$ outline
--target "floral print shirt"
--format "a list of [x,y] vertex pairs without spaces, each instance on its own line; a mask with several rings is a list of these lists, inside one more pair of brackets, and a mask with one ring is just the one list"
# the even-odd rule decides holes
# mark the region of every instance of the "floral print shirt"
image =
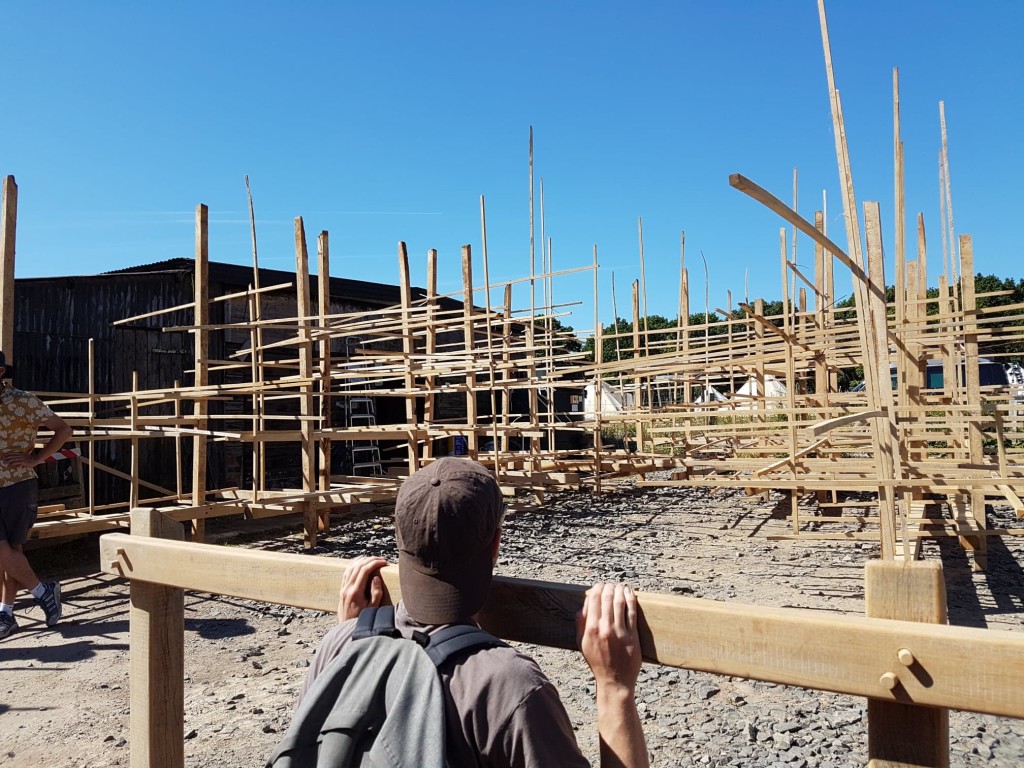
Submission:
[[[54,412],[33,394],[10,387],[3,387],[0,397],[0,457],[10,454],[27,453],[34,449],[38,429],[41,424],[54,415]],[[8,467],[0,464],[0,488],[19,482],[37,478],[34,468],[25,466]]]

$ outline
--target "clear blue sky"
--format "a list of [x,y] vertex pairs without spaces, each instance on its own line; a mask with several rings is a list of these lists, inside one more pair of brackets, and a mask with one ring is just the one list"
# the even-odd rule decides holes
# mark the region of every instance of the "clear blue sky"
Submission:
[[[637,216],[644,220],[648,306],[651,313],[676,314],[680,231],[685,229],[693,309],[703,307],[702,251],[709,263],[711,308],[742,299],[748,271],[751,296],[781,297],[777,218],[728,185],[728,174],[738,171],[790,201],[794,167],[800,172],[799,210],[810,219],[827,189],[830,235],[845,245],[817,8],[814,0],[633,3],[575,2],[425,2],[5,3],[0,175],[14,174],[19,184],[17,277],[88,274],[192,254],[194,205],[210,205],[210,259],[252,264],[243,175],[251,176],[262,266],[293,269],[292,218],[303,215],[314,266],[316,232],[331,232],[332,275],[397,283],[396,243],[408,242],[415,284],[424,285],[427,248],[441,252],[441,291],[460,288],[459,246],[472,243],[481,285],[479,195],[487,196],[491,282],[529,274],[527,136],[534,126],[536,175],[545,184],[546,222],[557,270],[590,265],[593,243],[599,247],[602,322],[611,322],[610,277],[615,272],[619,316],[629,315],[629,282],[638,277]],[[956,229],[973,235],[978,271],[1020,278],[1021,126],[1024,109],[1024,2],[831,1],[828,10],[837,82],[842,95],[858,199],[881,202],[890,282],[893,254],[892,67],[899,66],[909,220],[923,210],[928,225],[931,285],[941,262],[937,161],[940,144],[938,101],[945,100]],[[567,323],[592,329],[591,276],[556,280],[555,302],[583,301]],[[810,272],[813,246],[804,238],[797,259]],[[530,298],[519,289],[514,304],[528,307]]]

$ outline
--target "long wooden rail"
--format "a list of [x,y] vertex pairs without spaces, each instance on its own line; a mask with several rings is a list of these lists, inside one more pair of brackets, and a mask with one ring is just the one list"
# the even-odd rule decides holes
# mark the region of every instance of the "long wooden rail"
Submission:
[[[640,592],[643,654],[648,662],[860,696],[909,706],[927,717],[929,708],[949,708],[1024,718],[1024,634],[875,618],[843,616],[809,610],[772,608]],[[132,766],[179,766],[183,733],[183,686],[181,645],[173,636],[181,632],[181,606],[173,597],[186,589],[330,612],[335,609],[344,560],[230,548],[114,533],[101,537],[101,560],[105,572],[132,579],[132,702],[146,702],[141,711],[132,710]],[[574,650],[576,617],[586,586],[497,577],[479,621],[486,629],[505,639]],[[941,601],[941,567],[934,563],[905,564],[877,561],[868,564],[868,591],[884,592],[907,574],[927,571],[920,594]],[[142,530],[156,530],[165,523],[153,509],[133,512]],[[397,566],[384,568],[383,577],[394,600],[401,598]],[[161,696],[152,696],[151,687],[162,685]]]

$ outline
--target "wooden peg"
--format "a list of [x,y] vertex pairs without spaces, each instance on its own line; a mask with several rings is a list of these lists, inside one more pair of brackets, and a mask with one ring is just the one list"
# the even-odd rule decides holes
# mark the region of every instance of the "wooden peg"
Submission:
[[879,681],[880,685],[890,691],[895,689],[899,683],[899,678],[894,672],[886,672],[881,676]]
[[900,648],[897,654],[898,659],[904,666],[909,667],[913,665],[916,660],[912,652],[906,648]]

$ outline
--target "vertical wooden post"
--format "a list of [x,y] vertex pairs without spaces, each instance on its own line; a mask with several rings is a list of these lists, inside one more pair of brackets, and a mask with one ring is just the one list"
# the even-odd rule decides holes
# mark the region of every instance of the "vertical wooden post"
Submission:
[[[638,372],[640,364],[640,305],[639,282],[635,279],[632,284],[631,298],[632,302],[632,337],[634,370]],[[643,443],[643,424],[641,415],[643,408],[643,402],[641,380],[639,376],[634,376],[633,383],[634,402],[632,408],[633,412],[637,417],[635,424],[635,449],[638,454],[642,451]]]
[[963,272],[962,264],[959,264],[956,255],[953,250],[955,246],[954,237],[954,221],[952,208],[950,170],[944,105],[944,101],[940,100],[939,104],[941,141],[941,152],[940,159],[942,171],[943,189],[943,199],[945,203],[945,215],[944,226],[948,223],[948,244],[950,252],[949,261],[951,270],[950,279],[952,288],[956,291]]
[[0,204],[0,303],[0,348],[5,354],[9,363],[13,360],[13,353],[15,286],[15,255],[17,208],[17,185],[13,176],[9,175],[4,179]]
[[401,327],[402,349],[404,357],[405,416],[408,433],[407,442],[407,471],[410,476],[419,468],[418,443],[414,431],[417,420],[416,416],[414,343],[412,316],[411,282],[406,242],[398,242],[398,249],[401,313]]
[[501,421],[505,438],[505,448],[510,451],[508,432],[511,421],[511,397],[512,391],[510,383],[515,377],[512,361],[511,341],[512,337],[512,283],[505,283],[503,293],[502,318],[502,396]]
[[[927,295],[927,261],[926,232],[923,213],[918,213],[917,223],[918,227],[918,243],[919,283],[918,291],[920,299],[925,299]],[[922,307],[921,314],[927,314]]]
[[[728,349],[730,350],[734,349],[733,322],[733,313],[732,294],[731,290],[727,290],[726,334]],[[734,356],[730,355],[727,370],[727,376],[729,391],[731,392],[735,390],[736,369]]]
[[[905,268],[905,197],[903,143],[901,137],[899,90],[899,77],[898,68],[893,68],[894,151],[895,225],[895,316],[897,333],[902,333],[905,316],[905,295],[906,291]],[[908,372],[900,366],[900,380],[905,383],[903,378]]]
[[[759,393],[764,393],[766,381],[766,345],[765,328],[761,323],[751,320],[754,327],[756,366],[754,377],[756,386],[755,398]],[[768,417],[762,400],[756,399],[751,405],[756,415],[759,434],[764,432],[764,426],[767,422]],[[764,317],[764,300],[760,297],[755,300],[754,308],[755,316]]]
[[[529,383],[528,391],[528,407],[530,418],[530,430],[535,436],[539,431],[539,399],[535,350],[536,287],[535,282],[536,268],[534,204],[534,150],[533,129],[530,125],[529,134],[529,180],[530,188],[529,195],[530,217],[530,276],[529,280],[530,296],[530,319],[526,326],[526,341],[528,349],[526,356],[527,379]],[[530,471],[537,471],[539,467],[540,440],[536,437],[530,436]]]
[[[968,235],[962,235],[958,238],[961,263],[960,283],[961,308],[964,324],[964,355],[962,363],[965,373],[966,403],[970,409],[968,417],[968,446],[970,463],[975,466],[985,463],[983,447],[984,437],[982,423],[980,381],[978,329],[972,237]],[[986,527],[985,491],[977,489],[971,492],[971,511],[975,526],[982,533]],[[981,535],[973,538],[973,570],[984,571],[987,566],[987,536]]]
[[249,297],[249,311],[252,324],[250,335],[252,383],[256,391],[252,394],[252,429],[254,433],[252,449],[253,500],[258,502],[265,483],[265,452],[263,448],[262,437],[265,427],[264,411],[263,368],[262,297],[260,290],[260,275],[254,209],[248,175],[245,175],[245,182],[247,193],[253,256],[253,291]]
[[[174,435],[176,460],[175,465],[175,479],[176,483],[175,488],[179,502],[185,498],[184,491],[184,487],[182,453],[182,434],[179,432]],[[175,378],[174,385],[175,392],[174,401],[174,414],[177,423],[182,423],[183,409],[182,399],[179,391],[181,386],[181,381]]]
[[[906,230],[904,150],[901,134],[898,68],[893,68],[894,157],[895,239],[894,329],[897,338],[904,343],[897,349],[897,370],[898,384],[895,395],[897,405],[912,404],[911,391],[918,379],[917,361],[911,356],[907,340],[916,330],[908,332],[907,324],[908,312],[914,312],[908,306],[908,286],[905,248]],[[902,460],[910,460],[908,437],[913,428],[910,418],[905,412],[898,421],[898,438]],[[914,493],[907,491],[902,494],[904,530],[909,531],[909,518],[913,509]],[[915,537],[911,543],[909,536],[904,536],[903,556],[909,559],[915,559],[920,549],[921,538]],[[916,299],[916,286],[912,294]]]
[[129,406],[130,431],[132,436],[130,440],[130,472],[131,476],[129,504],[132,509],[138,507],[139,501],[140,440],[138,436],[139,428],[138,418],[139,414],[139,405],[138,401],[139,381],[138,370],[132,370],[132,392],[130,397]]
[[[865,370],[866,376],[870,365],[873,389],[869,394],[869,407],[880,407],[887,415],[887,420],[873,419],[874,443],[880,471],[879,479],[901,479],[903,475],[902,462],[904,448],[897,439],[897,422],[891,377],[889,367],[889,349],[887,331],[887,309],[885,298],[884,262],[881,238],[880,208],[878,202],[865,202],[864,207],[865,231],[868,259],[868,276],[871,286],[864,286],[865,302],[857,309],[864,312],[867,330],[865,350]],[[900,506],[898,502],[900,489],[881,485],[879,489],[879,506],[882,558],[887,559],[895,556],[897,524]],[[904,509],[904,519],[909,511]]]
[[[921,333],[920,323],[925,314],[924,295],[918,292],[919,279],[918,272],[919,261],[915,259],[906,262],[907,273],[906,286],[908,300],[905,315],[904,349],[902,366],[906,372],[906,400],[912,406],[920,406],[925,369],[922,359],[921,344],[917,339]],[[923,492],[920,488],[904,495],[905,510],[913,513],[907,524],[909,533],[919,530],[915,508],[919,503],[923,517]],[[914,409],[903,416],[908,422],[906,434],[923,435],[926,431],[927,413]],[[918,436],[917,442],[905,446],[909,461],[916,463],[926,459],[926,446]],[[904,546],[904,558],[914,560],[919,556],[923,538],[915,536],[910,547]]]
[[[869,768],[949,768],[948,710],[889,701],[868,699]],[[946,622],[946,598],[941,564],[933,561],[921,562],[870,561],[866,567],[866,612],[868,617],[942,624]],[[907,678],[923,671],[915,668],[912,648],[894,650],[889,669],[898,678]]]
[[263,404],[261,351],[262,341],[261,324],[257,319],[260,315],[258,300],[259,293],[253,291],[247,297],[247,302],[250,321],[249,331],[251,355],[250,364],[250,375],[253,388],[251,399],[251,427],[253,434],[251,450],[252,498],[254,502],[259,500],[263,484],[265,466],[262,447],[263,431]]
[[[643,323],[644,327],[643,336],[643,357],[647,358],[650,354],[650,340],[645,271],[645,263],[643,241],[642,218],[638,216],[638,238],[640,273],[640,296],[642,303]],[[637,379],[638,387],[638,397],[642,403],[643,397],[641,391],[646,393],[648,413],[653,413],[655,405],[655,396],[652,385],[653,376],[649,375]],[[637,422],[637,452],[642,452],[644,447],[643,420]],[[653,439],[653,433],[651,433],[652,440],[651,447],[652,453],[654,448]],[[642,480],[646,475],[640,474]],[[639,354],[639,350],[635,350],[635,354]],[[653,428],[653,418],[650,423]]]
[[[593,279],[594,301],[594,345],[595,363],[593,384],[594,390],[594,475],[594,495],[601,495],[601,452],[603,443],[602,426],[602,392],[601,363],[603,356],[603,349],[602,328],[599,317],[598,304],[598,247],[594,243],[593,250]],[[615,324],[617,333],[617,317]]]
[[[88,343],[88,377],[89,411],[88,419],[89,423],[89,434],[92,435],[96,419],[95,380],[95,349],[94,338],[89,338]],[[90,517],[95,514],[95,467],[94,463],[96,446],[96,440],[89,440],[88,445],[88,508]],[[176,437],[177,463],[180,468],[180,435]],[[179,471],[179,480],[178,491],[179,499],[181,494],[180,475]],[[181,402],[175,399],[176,405]],[[180,412],[176,412],[176,416],[180,416]]]
[[[209,293],[208,206],[201,204],[196,207],[195,220],[195,253],[194,298],[195,328],[194,335],[194,386],[201,389],[208,385],[209,337]],[[207,446],[206,436],[197,432],[193,438],[192,487],[192,505],[197,506],[205,504],[206,490]],[[199,393],[196,397],[193,408],[196,430],[207,430],[208,404],[205,394]],[[205,518],[191,520],[191,540],[201,542],[205,536]]]
[[[464,351],[466,363],[466,394],[468,454],[474,460],[478,458],[478,437],[476,429],[478,417],[475,367],[476,363],[474,351],[475,345],[471,247],[465,244],[462,248],[462,266],[464,305]],[[531,316],[531,326],[534,321]]]
[[[872,448],[878,457],[879,505],[882,557],[890,558],[894,556],[896,505],[894,501],[895,490],[886,481],[899,478],[903,467],[895,462],[895,415],[888,368],[888,341],[886,331],[885,288],[878,207],[867,203],[865,207],[866,229],[871,266],[866,273],[867,277],[856,275],[853,282],[856,298],[858,331],[864,353],[864,370],[869,409],[882,410],[888,419],[871,419]],[[860,227],[841,103],[834,76],[824,0],[817,0],[833,123],[833,128],[850,259],[854,266],[863,271],[865,262],[861,240]]]
[[[184,590],[132,578],[130,590],[130,764],[132,768],[184,768]],[[131,510],[131,534],[178,540],[184,539],[184,527],[154,509],[147,508]]]
[[[829,405],[829,372],[826,346],[826,315],[828,311],[825,266],[826,253],[823,246],[815,240],[814,248],[815,270],[815,317],[814,321],[815,335],[815,355],[814,359],[815,381],[815,394],[818,406],[824,414]],[[823,226],[823,212],[815,211],[815,228],[821,231]],[[828,253],[828,260],[833,257]],[[824,497],[819,493],[819,500]]]
[[313,383],[312,336],[310,327],[311,319],[311,297],[308,264],[308,254],[302,217],[296,217],[294,221],[296,264],[297,311],[299,323],[299,376],[301,380],[299,402],[301,443],[302,490],[308,497],[303,501],[304,535],[304,548],[316,547],[318,519],[316,501],[309,497],[315,490],[315,461],[316,447],[313,440]]
[[[835,296],[834,273],[835,257],[831,252],[825,251],[825,292],[826,312],[825,321],[826,327],[830,329],[835,327]],[[837,367],[829,368],[829,392],[833,393],[838,392],[838,380],[839,372]],[[823,234],[827,234],[827,219],[823,209],[820,225],[816,217],[815,226]]]
[[[688,271],[685,265],[685,232],[681,232],[680,247],[680,263],[681,267],[679,312],[680,316],[679,322],[682,336],[682,359],[684,363],[683,386],[683,406],[690,406],[693,402],[693,383],[695,379],[689,374],[690,366],[690,341],[689,322],[690,312]],[[692,411],[686,407],[684,422],[684,440],[682,451],[684,458],[688,454],[691,443],[690,432]],[[683,466],[683,477],[688,479],[690,475],[690,467],[688,463]],[[616,318],[616,333],[618,328]]]
[[[328,331],[328,318],[331,313],[331,305],[329,243],[328,231],[322,231],[318,237],[318,308],[320,340],[320,423],[322,428],[329,429],[332,425],[331,337]],[[329,491],[331,484],[331,457],[332,447],[330,437],[322,437],[319,442],[319,457],[320,461],[319,486],[320,491]],[[329,531],[331,507],[322,507],[318,513],[318,531]]]
[[[789,451],[791,457],[798,453],[798,439],[796,419],[795,387],[796,389],[794,352],[796,346],[794,342],[797,337],[796,324],[796,308],[797,296],[791,294],[789,283],[790,263],[787,258],[786,243],[786,230],[780,227],[780,249],[783,290],[783,307],[784,317],[783,328],[787,338],[785,346],[786,406],[786,417]],[[799,489],[795,488],[790,491],[791,518],[792,534],[800,535],[799,499],[800,495]],[[763,399],[765,410],[770,406],[767,397],[767,388],[765,385],[759,394]],[[789,465],[794,478],[798,475],[795,460]]]
[[[548,237],[547,246],[547,273],[545,277],[546,292],[545,307],[545,350],[544,355],[545,367],[545,395],[547,402],[546,416],[547,426],[547,449],[550,455],[556,455],[555,389],[553,383],[555,375],[553,309],[554,305],[553,290],[552,242]],[[485,265],[486,272],[486,253],[484,253]]]
[[[433,357],[436,353],[437,273],[437,249],[428,249],[427,266],[426,326],[424,347],[429,369],[433,369],[434,365]],[[423,421],[427,432],[423,454],[424,458],[432,458],[434,453],[433,438],[430,432],[435,416],[436,410],[435,406],[436,396],[434,389],[437,381],[433,374],[429,374],[424,382],[427,391],[425,396]]]
[[[644,356],[646,357],[649,353],[649,323],[647,301],[645,270],[644,245],[643,240],[642,217],[638,217],[638,239],[640,271],[641,275],[640,280],[640,288],[642,303],[644,329],[643,340]],[[648,389],[650,386],[649,379],[647,383]]]
[[[501,450],[498,427],[498,407],[495,357],[493,343],[493,318],[490,294],[491,289],[489,271],[488,241],[487,237],[485,199],[482,194],[480,198],[482,246],[482,260],[484,271],[485,313],[486,320],[485,333],[488,374],[488,382],[492,448],[495,475],[500,483],[502,479]],[[548,327],[549,361],[550,366],[550,353],[551,330],[549,317]],[[553,395],[549,389],[549,410],[553,404]],[[542,207],[542,230],[543,226],[543,183],[541,187]],[[549,448],[554,446],[554,434],[552,430]]]

